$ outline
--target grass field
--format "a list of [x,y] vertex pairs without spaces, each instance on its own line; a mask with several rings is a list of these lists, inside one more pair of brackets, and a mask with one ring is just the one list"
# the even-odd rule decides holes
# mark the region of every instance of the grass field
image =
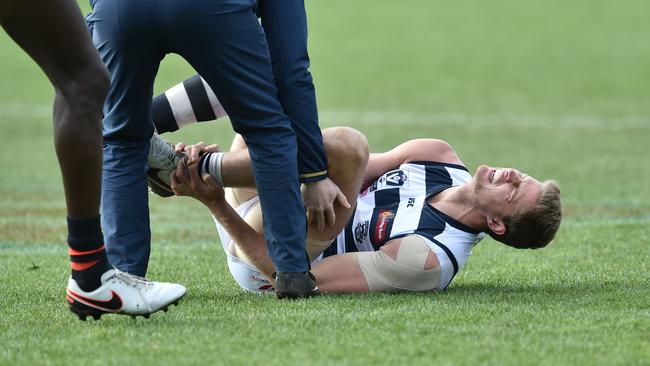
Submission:
[[[542,251],[516,251],[485,238],[447,291],[434,294],[331,296],[305,301],[279,302],[272,298],[243,293],[230,278],[211,218],[200,205],[185,198],[150,199],[153,240],[149,278],[184,283],[190,291],[180,306],[146,320],[107,315],[99,322],[81,322],[66,309],[64,291],[69,267],[65,242],[65,206],[51,135],[50,103],[53,93],[46,79],[4,33],[0,33],[0,223],[0,365],[66,364],[103,365],[203,364],[300,365],[304,364],[567,365],[650,365],[650,150],[650,20],[650,3],[644,0],[541,2],[507,0],[450,2],[437,0],[379,1],[307,1],[310,20],[310,46],[323,126],[351,125],[366,133],[375,152],[415,137],[440,137],[450,142],[471,170],[480,163],[517,167],[540,178],[556,178],[562,186],[565,220],[554,243]],[[233,134],[227,121],[194,127],[168,136],[175,141],[215,141],[227,146]],[[161,91],[193,73],[181,59],[169,57],[163,65],[155,90]]]

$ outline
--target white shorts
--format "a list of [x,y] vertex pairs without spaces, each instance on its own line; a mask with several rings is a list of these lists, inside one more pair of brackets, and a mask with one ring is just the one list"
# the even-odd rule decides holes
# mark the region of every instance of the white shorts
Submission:
[[[247,291],[259,293],[264,293],[273,292],[273,286],[260,271],[253,266],[241,260],[233,255],[229,250],[231,245],[233,245],[232,239],[228,233],[218,221],[213,217],[226,256],[229,269],[233,277],[240,287]],[[245,202],[234,210],[243,218],[253,209],[259,204],[259,198],[256,196]]]

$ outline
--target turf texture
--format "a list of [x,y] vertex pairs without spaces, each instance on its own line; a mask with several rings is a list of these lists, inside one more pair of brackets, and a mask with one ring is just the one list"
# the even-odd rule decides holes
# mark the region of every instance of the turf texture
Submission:
[[[470,170],[481,164],[512,166],[539,178],[557,178],[562,188],[565,220],[555,242],[543,250],[517,251],[485,238],[446,292],[429,294],[330,296],[304,301],[280,302],[271,297],[242,293],[230,278],[211,218],[199,204],[185,198],[162,199],[151,195],[152,249],[149,278],[184,283],[190,291],[180,305],[147,320],[105,315],[100,322],[81,322],[67,310],[64,296],[69,267],[65,242],[65,205],[51,137],[51,88],[36,66],[1,32],[0,37],[0,312],[0,365],[81,364],[371,365],[417,364],[458,365],[650,365],[650,249],[650,147],[650,76],[650,3],[641,0],[524,2],[511,0],[448,2],[436,0],[380,1],[307,0],[310,23],[310,50],[323,126],[350,125],[367,134],[373,151],[382,151],[410,138],[435,137],[450,141]],[[208,141],[227,146],[233,134],[226,120],[167,135],[172,141]],[[164,63],[155,88],[157,93],[193,74],[181,59],[171,56]]]

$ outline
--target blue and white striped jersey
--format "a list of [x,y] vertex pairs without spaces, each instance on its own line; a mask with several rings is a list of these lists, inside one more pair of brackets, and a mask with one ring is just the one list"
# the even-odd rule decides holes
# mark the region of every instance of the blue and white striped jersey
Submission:
[[446,288],[471,254],[471,249],[486,235],[472,229],[448,216],[426,203],[427,199],[450,187],[461,185],[471,180],[471,176],[465,166],[435,162],[411,162],[400,165],[397,169],[386,173],[373,183],[358,196],[357,205],[353,216],[334,242],[321,256],[325,257],[346,252],[369,251],[377,250],[388,241],[411,234],[421,235],[436,254],[441,266],[441,280],[440,289]]

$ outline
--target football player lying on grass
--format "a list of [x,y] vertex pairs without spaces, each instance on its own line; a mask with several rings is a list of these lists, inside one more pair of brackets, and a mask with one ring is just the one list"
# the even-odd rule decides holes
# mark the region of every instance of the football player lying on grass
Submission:
[[[352,128],[338,127],[323,130],[330,179],[337,183],[352,207],[335,202],[332,214],[310,212],[306,246],[318,288],[325,293],[424,291],[445,289],[465,263],[473,248],[487,233],[496,240],[516,248],[542,248],[552,240],[561,223],[560,189],[555,181],[541,182],[515,169],[479,166],[473,177],[448,143],[435,139],[420,139],[408,141],[385,153],[369,154],[366,137]],[[170,187],[178,196],[191,196],[202,202],[212,212],[232,276],[243,289],[251,291],[272,291],[274,267],[268,257],[263,234],[263,210],[282,210],[282,207],[260,207],[256,194],[248,151],[242,137],[236,136],[229,153],[218,152],[215,145],[176,145],[176,155],[172,145],[154,134],[149,162],[152,173],[152,187],[159,192],[169,193],[165,175],[174,170],[170,177]],[[193,163],[177,163],[184,159]]]

